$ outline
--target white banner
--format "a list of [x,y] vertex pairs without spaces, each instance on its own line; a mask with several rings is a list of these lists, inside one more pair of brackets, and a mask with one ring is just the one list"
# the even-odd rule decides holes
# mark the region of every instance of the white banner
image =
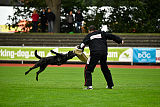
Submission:
[[156,49],[156,62],[160,63],[160,49]]

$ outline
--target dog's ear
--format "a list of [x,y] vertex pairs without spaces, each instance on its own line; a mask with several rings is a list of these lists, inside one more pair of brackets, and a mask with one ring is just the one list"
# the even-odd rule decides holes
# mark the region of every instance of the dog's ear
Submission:
[[51,53],[56,54],[56,52],[52,50],[50,50]]

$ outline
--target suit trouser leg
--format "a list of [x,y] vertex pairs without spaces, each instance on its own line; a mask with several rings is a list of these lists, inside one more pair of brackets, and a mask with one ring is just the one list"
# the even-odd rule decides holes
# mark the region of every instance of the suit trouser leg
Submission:
[[46,23],[42,22],[41,21],[42,32],[45,32],[46,30]]
[[93,71],[95,67],[99,60],[99,57],[97,57],[93,55],[92,56],[91,55],[89,59],[88,57],[88,63],[87,63],[84,71],[85,77],[85,85],[83,86],[92,86],[92,74],[91,74]]
[[48,32],[51,32],[51,24],[49,20],[48,23]]
[[36,23],[37,22],[33,21],[33,29],[32,27],[34,33],[35,31],[36,33]]
[[112,76],[109,69],[108,68],[106,61],[107,59],[107,55],[105,55],[101,57],[100,61],[101,69],[102,71],[108,86],[110,87],[114,86],[112,78]]
[[49,22],[51,23],[51,30],[50,28],[52,34],[54,32],[54,28],[53,21]]

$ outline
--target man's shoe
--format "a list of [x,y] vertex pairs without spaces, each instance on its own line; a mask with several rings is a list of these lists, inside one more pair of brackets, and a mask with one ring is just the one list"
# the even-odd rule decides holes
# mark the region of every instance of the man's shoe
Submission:
[[92,90],[93,89],[92,86],[86,86],[88,87],[83,89],[87,90]]
[[113,89],[113,86],[108,86],[105,88],[109,89]]
[[88,88],[84,88],[84,90],[92,90],[94,88],[90,88],[86,87]]

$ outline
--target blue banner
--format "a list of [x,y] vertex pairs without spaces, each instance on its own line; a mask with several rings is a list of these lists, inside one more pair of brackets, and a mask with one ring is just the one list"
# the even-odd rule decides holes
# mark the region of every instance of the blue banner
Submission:
[[156,63],[156,48],[133,48],[133,62],[140,63]]

